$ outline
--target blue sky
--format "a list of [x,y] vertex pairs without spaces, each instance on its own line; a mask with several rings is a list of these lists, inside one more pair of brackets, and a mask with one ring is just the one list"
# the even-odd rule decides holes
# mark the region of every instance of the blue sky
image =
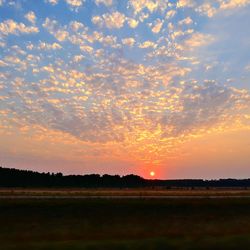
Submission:
[[[0,0],[0,141],[1,164],[10,166],[40,170],[62,171],[66,173],[88,173],[92,172],[125,174],[131,172],[146,176],[152,170],[156,171],[159,177],[222,177],[227,175],[239,177],[249,175],[249,153],[250,103],[249,85],[250,75],[250,28],[250,0],[220,0],[210,1],[180,0],[176,1],[156,0],[35,0]],[[200,163],[200,159],[215,159],[210,163],[219,167],[214,169]],[[231,155],[230,162],[224,156]]]

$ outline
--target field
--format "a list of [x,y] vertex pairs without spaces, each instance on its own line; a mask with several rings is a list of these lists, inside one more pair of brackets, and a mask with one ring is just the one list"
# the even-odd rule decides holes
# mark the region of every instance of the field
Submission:
[[66,198],[73,197],[77,198],[80,197],[90,197],[94,198],[107,197],[133,197],[137,198],[144,197],[202,197],[206,198],[211,197],[250,197],[250,189],[239,188],[230,189],[232,188],[212,188],[208,189],[204,188],[188,189],[187,188],[171,189],[156,188],[152,189],[144,188],[146,189],[132,188],[125,189],[107,188],[94,189],[74,188],[42,188],[44,189],[38,188],[31,189],[19,188],[0,188],[0,197],[29,197],[33,196],[43,198],[49,197],[50,198],[62,197]]
[[206,198],[199,199],[190,197],[180,199],[176,198],[165,199],[161,198],[156,199],[142,198],[131,199],[127,198],[105,199],[90,198],[78,199],[64,198],[52,199],[43,198],[43,199],[26,198],[18,199],[8,198],[0,199],[0,245],[2,250],[17,249],[60,249],[64,250],[85,249],[248,249],[250,244],[250,199],[246,197],[230,198],[218,198],[214,199]]

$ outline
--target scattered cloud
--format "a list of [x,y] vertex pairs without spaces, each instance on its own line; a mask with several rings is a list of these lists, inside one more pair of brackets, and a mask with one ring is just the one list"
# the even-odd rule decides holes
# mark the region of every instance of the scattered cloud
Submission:
[[69,33],[64,29],[60,28],[56,20],[52,20],[48,18],[46,18],[44,24],[43,22],[43,27],[49,31],[51,35],[55,36],[56,39],[61,42],[67,39],[69,35]]
[[84,56],[82,55],[76,55],[73,57],[73,61],[77,63],[83,60],[84,58]]
[[42,50],[55,50],[62,49],[62,46],[59,44],[55,42],[51,44],[44,42],[40,42],[38,46],[37,45],[37,49]]
[[198,47],[203,46],[209,44],[214,41],[214,40],[213,36],[209,35],[210,34],[194,33],[190,38],[185,41],[185,45],[190,48]]
[[226,9],[232,9],[240,7],[243,7],[249,4],[250,4],[250,1],[248,0],[225,0],[227,1],[223,0],[224,1],[220,0],[220,8],[225,10]]
[[205,3],[201,5],[196,8],[196,11],[202,15],[209,16],[207,17],[212,17],[217,13],[218,9],[215,8],[211,3],[205,2]]
[[9,20],[6,20],[1,23],[0,24],[0,33],[5,36],[9,35],[10,34],[18,35],[23,33],[24,34],[28,34],[35,33],[39,32],[39,29],[37,27],[33,26],[26,26],[26,25],[22,23],[18,23],[11,19],[7,19]]
[[184,19],[179,21],[178,24],[181,25],[189,25],[193,23],[193,20],[189,17],[188,17]]
[[122,38],[122,43],[125,45],[132,47],[133,47],[133,46],[135,43],[135,39],[133,38],[124,38],[123,40]]
[[105,23],[106,26],[111,29],[114,28],[118,29],[122,27],[123,27],[125,20],[125,15],[117,11],[115,12],[114,12],[110,14],[105,14],[103,15],[103,19]]
[[76,8],[82,6],[85,1],[86,0],[65,0],[67,4],[71,6],[72,7]]
[[107,6],[111,6],[113,4],[113,0],[95,0],[95,2],[97,5],[102,4],[106,5]]
[[194,7],[196,3],[194,0],[178,0],[177,4],[177,8],[192,7]]
[[127,21],[130,27],[132,28],[136,28],[138,26],[139,22],[136,20],[132,18],[128,18],[128,21]]
[[155,47],[157,46],[154,42],[150,41],[146,41],[139,45],[139,48],[143,48],[144,50],[144,48]]
[[159,33],[161,31],[164,21],[159,19],[157,19],[154,24],[152,28],[152,32],[155,33]]
[[103,25],[103,18],[99,16],[93,16],[92,19],[92,23],[96,25],[101,26]]
[[53,5],[59,4],[58,3],[59,0],[45,0],[46,3],[49,3]]
[[110,14],[108,13],[101,15],[103,16],[96,16],[92,17],[92,22],[97,25],[101,27],[105,26],[110,29],[118,29],[122,28],[126,19],[125,15],[117,11],[114,12]]
[[157,9],[158,5],[158,3],[154,1],[150,0],[130,0],[129,3],[133,8],[136,14],[140,12],[145,8],[146,8],[151,12],[155,11]]
[[28,12],[25,16],[25,18],[33,24],[35,24],[36,20],[36,16],[34,12],[32,11]]
[[176,14],[177,13],[176,10],[170,9],[172,10],[169,10],[166,14],[166,19],[170,19],[174,17]]
[[[249,72],[249,59],[246,55],[249,50],[249,33],[247,27],[249,16],[249,0],[230,0],[202,1],[184,0],[175,1],[157,0],[132,0],[122,3],[110,0],[83,1],[79,0],[44,0],[41,4],[48,8],[48,12],[38,12],[22,3],[19,10],[5,1],[9,18],[2,18],[0,25],[1,68],[0,79],[0,134],[6,137],[18,133],[26,138],[33,138],[38,143],[49,141],[57,145],[66,138],[69,145],[77,149],[71,159],[80,159],[83,155],[92,159],[110,159],[110,155],[119,159],[126,152],[126,157],[139,164],[159,164],[175,153],[179,146],[190,140],[208,134],[223,133],[223,131],[249,129],[250,92],[247,83]],[[72,10],[82,10],[77,13],[68,12]]]

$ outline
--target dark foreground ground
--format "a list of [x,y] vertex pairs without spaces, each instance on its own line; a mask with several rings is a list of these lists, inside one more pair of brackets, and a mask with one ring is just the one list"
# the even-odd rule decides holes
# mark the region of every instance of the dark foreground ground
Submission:
[[179,199],[95,199],[0,199],[0,249],[6,250],[13,249],[23,250],[36,249],[58,249],[62,250],[87,249],[93,250],[98,249],[173,249],[250,249],[250,199],[246,198],[190,199],[192,198]]

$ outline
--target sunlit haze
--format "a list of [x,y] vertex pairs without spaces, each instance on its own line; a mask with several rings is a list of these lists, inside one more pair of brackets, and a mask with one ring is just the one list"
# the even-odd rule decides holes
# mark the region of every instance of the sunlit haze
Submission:
[[250,0],[182,0],[176,1],[156,0],[0,0],[0,166],[34,170],[41,172],[61,172],[65,174],[135,174],[148,178],[246,178],[250,176]]

